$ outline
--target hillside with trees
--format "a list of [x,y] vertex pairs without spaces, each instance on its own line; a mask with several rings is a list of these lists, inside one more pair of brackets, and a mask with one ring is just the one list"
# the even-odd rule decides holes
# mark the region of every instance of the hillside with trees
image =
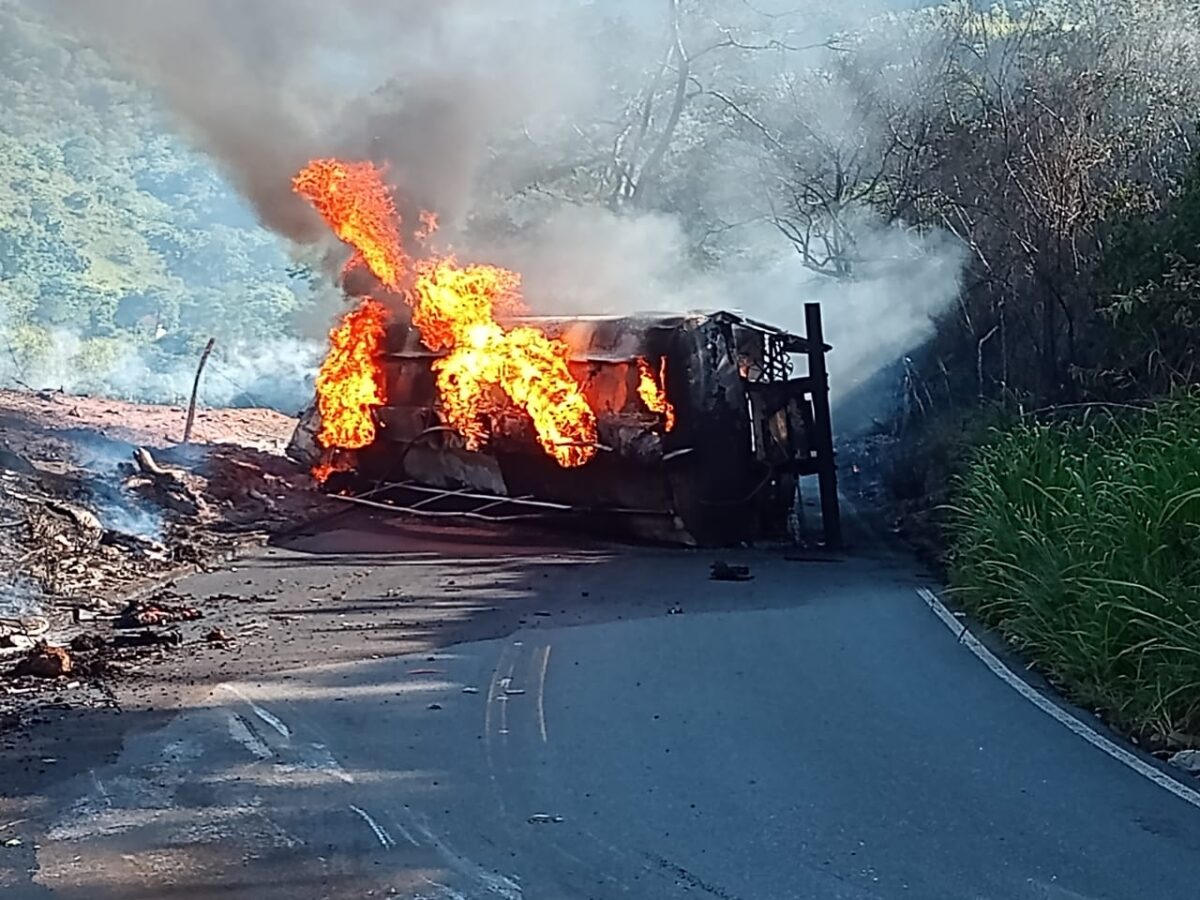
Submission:
[[234,399],[241,391],[264,392],[268,401],[281,399],[236,357],[242,343],[296,334],[295,321],[314,303],[308,283],[288,277],[289,262],[279,241],[261,227],[208,161],[173,132],[172,124],[145,89],[117,74],[97,52],[69,38],[23,4],[5,1],[0,6],[0,255],[0,374],[10,381],[78,390],[105,389],[140,399],[178,399],[199,347],[212,335],[228,356],[227,377],[248,383],[235,388],[217,376],[210,387],[213,400]]

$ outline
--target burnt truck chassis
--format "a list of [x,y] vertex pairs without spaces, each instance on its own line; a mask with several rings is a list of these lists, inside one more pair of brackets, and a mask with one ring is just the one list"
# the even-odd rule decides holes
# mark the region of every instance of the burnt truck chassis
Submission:
[[[837,549],[841,540],[825,353],[819,304],[806,304],[806,338],[727,312],[686,315],[520,319],[566,341],[573,351],[570,366],[598,420],[598,454],[583,467],[563,469],[541,449],[525,414],[505,410],[492,414],[488,444],[471,452],[439,416],[433,363],[439,355],[424,347],[416,330],[405,324],[391,326],[384,365],[388,403],[376,412],[377,441],[355,454],[353,472],[335,474],[328,486],[349,500],[424,516],[508,519],[569,515],[598,530],[696,546],[722,546],[790,537],[798,508],[798,478],[818,475],[825,545]],[[665,376],[665,390],[676,411],[676,426],[666,432],[663,416],[649,410],[638,395],[639,357]],[[316,454],[314,412],[303,419],[288,452],[310,463]],[[794,356],[807,360],[807,375],[794,376]]]

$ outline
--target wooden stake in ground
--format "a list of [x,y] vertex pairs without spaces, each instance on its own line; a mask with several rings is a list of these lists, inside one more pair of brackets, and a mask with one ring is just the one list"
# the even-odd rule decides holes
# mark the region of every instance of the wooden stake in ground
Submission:
[[215,344],[215,338],[210,338],[207,343],[199,361],[190,400],[182,443],[187,444],[190,440],[193,426],[199,386],[203,370]]

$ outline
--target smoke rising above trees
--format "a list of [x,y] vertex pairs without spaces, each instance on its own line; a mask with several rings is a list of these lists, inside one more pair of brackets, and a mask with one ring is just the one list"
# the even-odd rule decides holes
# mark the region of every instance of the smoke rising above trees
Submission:
[[[1197,13],[1178,0],[1040,0],[979,10],[970,5],[867,4],[852,12],[825,1],[674,0],[598,3],[569,0],[394,2],[126,0],[118,5],[56,0],[2,7],[10,15],[42,12],[42,28],[62,32],[74,65],[115,66],[142,87],[98,102],[108,113],[151,109],[144,90],[168,109],[167,124],[209,157],[297,258],[330,275],[342,260],[311,213],[290,191],[289,176],[307,159],[330,154],[385,163],[407,222],[423,207],[441,214],[443,248],[521,270],[530,305],[548,311],[612,311],[730,306],[796,326],[803,299],[825,300],[837,384],[844,387],[934,337],[927,374],[910,376],[958,397],[1061,390],[1092,359],[1100,331],[1099,277],[1112,218],[1133,203],[1152,210],[1171,194],[1191,152]],[[292,282],[293,308],[313,335],[323,307]],[[171,272],[184,296],[191,286],[182,261]],[[177,256],[194,264],[205,255],[186,247]],[[34,257],[24,253],[17,265],[36,272]],[[279,335],[304,334],[277,319]]]

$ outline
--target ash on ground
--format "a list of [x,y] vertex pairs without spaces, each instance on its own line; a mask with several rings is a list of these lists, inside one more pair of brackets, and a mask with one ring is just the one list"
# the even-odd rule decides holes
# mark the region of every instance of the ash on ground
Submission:
[[184,641],[158,637],[170,616],[135,610],[145,624],[136,640],[112,627],[130,615],[128,597],[189,570],[214,564],[239,548],[329,510],[331,503],[314,490],[310,475],[283,455],[296,421],[272,410],[199,410],[191,443],[179,444],[187,411],[177,407],[151,406],[67,394],[0,390],[0,570],[5,576],[0,583],[0,732],[20,726],[44,703],[110,703],[105,680],[178,648]]

